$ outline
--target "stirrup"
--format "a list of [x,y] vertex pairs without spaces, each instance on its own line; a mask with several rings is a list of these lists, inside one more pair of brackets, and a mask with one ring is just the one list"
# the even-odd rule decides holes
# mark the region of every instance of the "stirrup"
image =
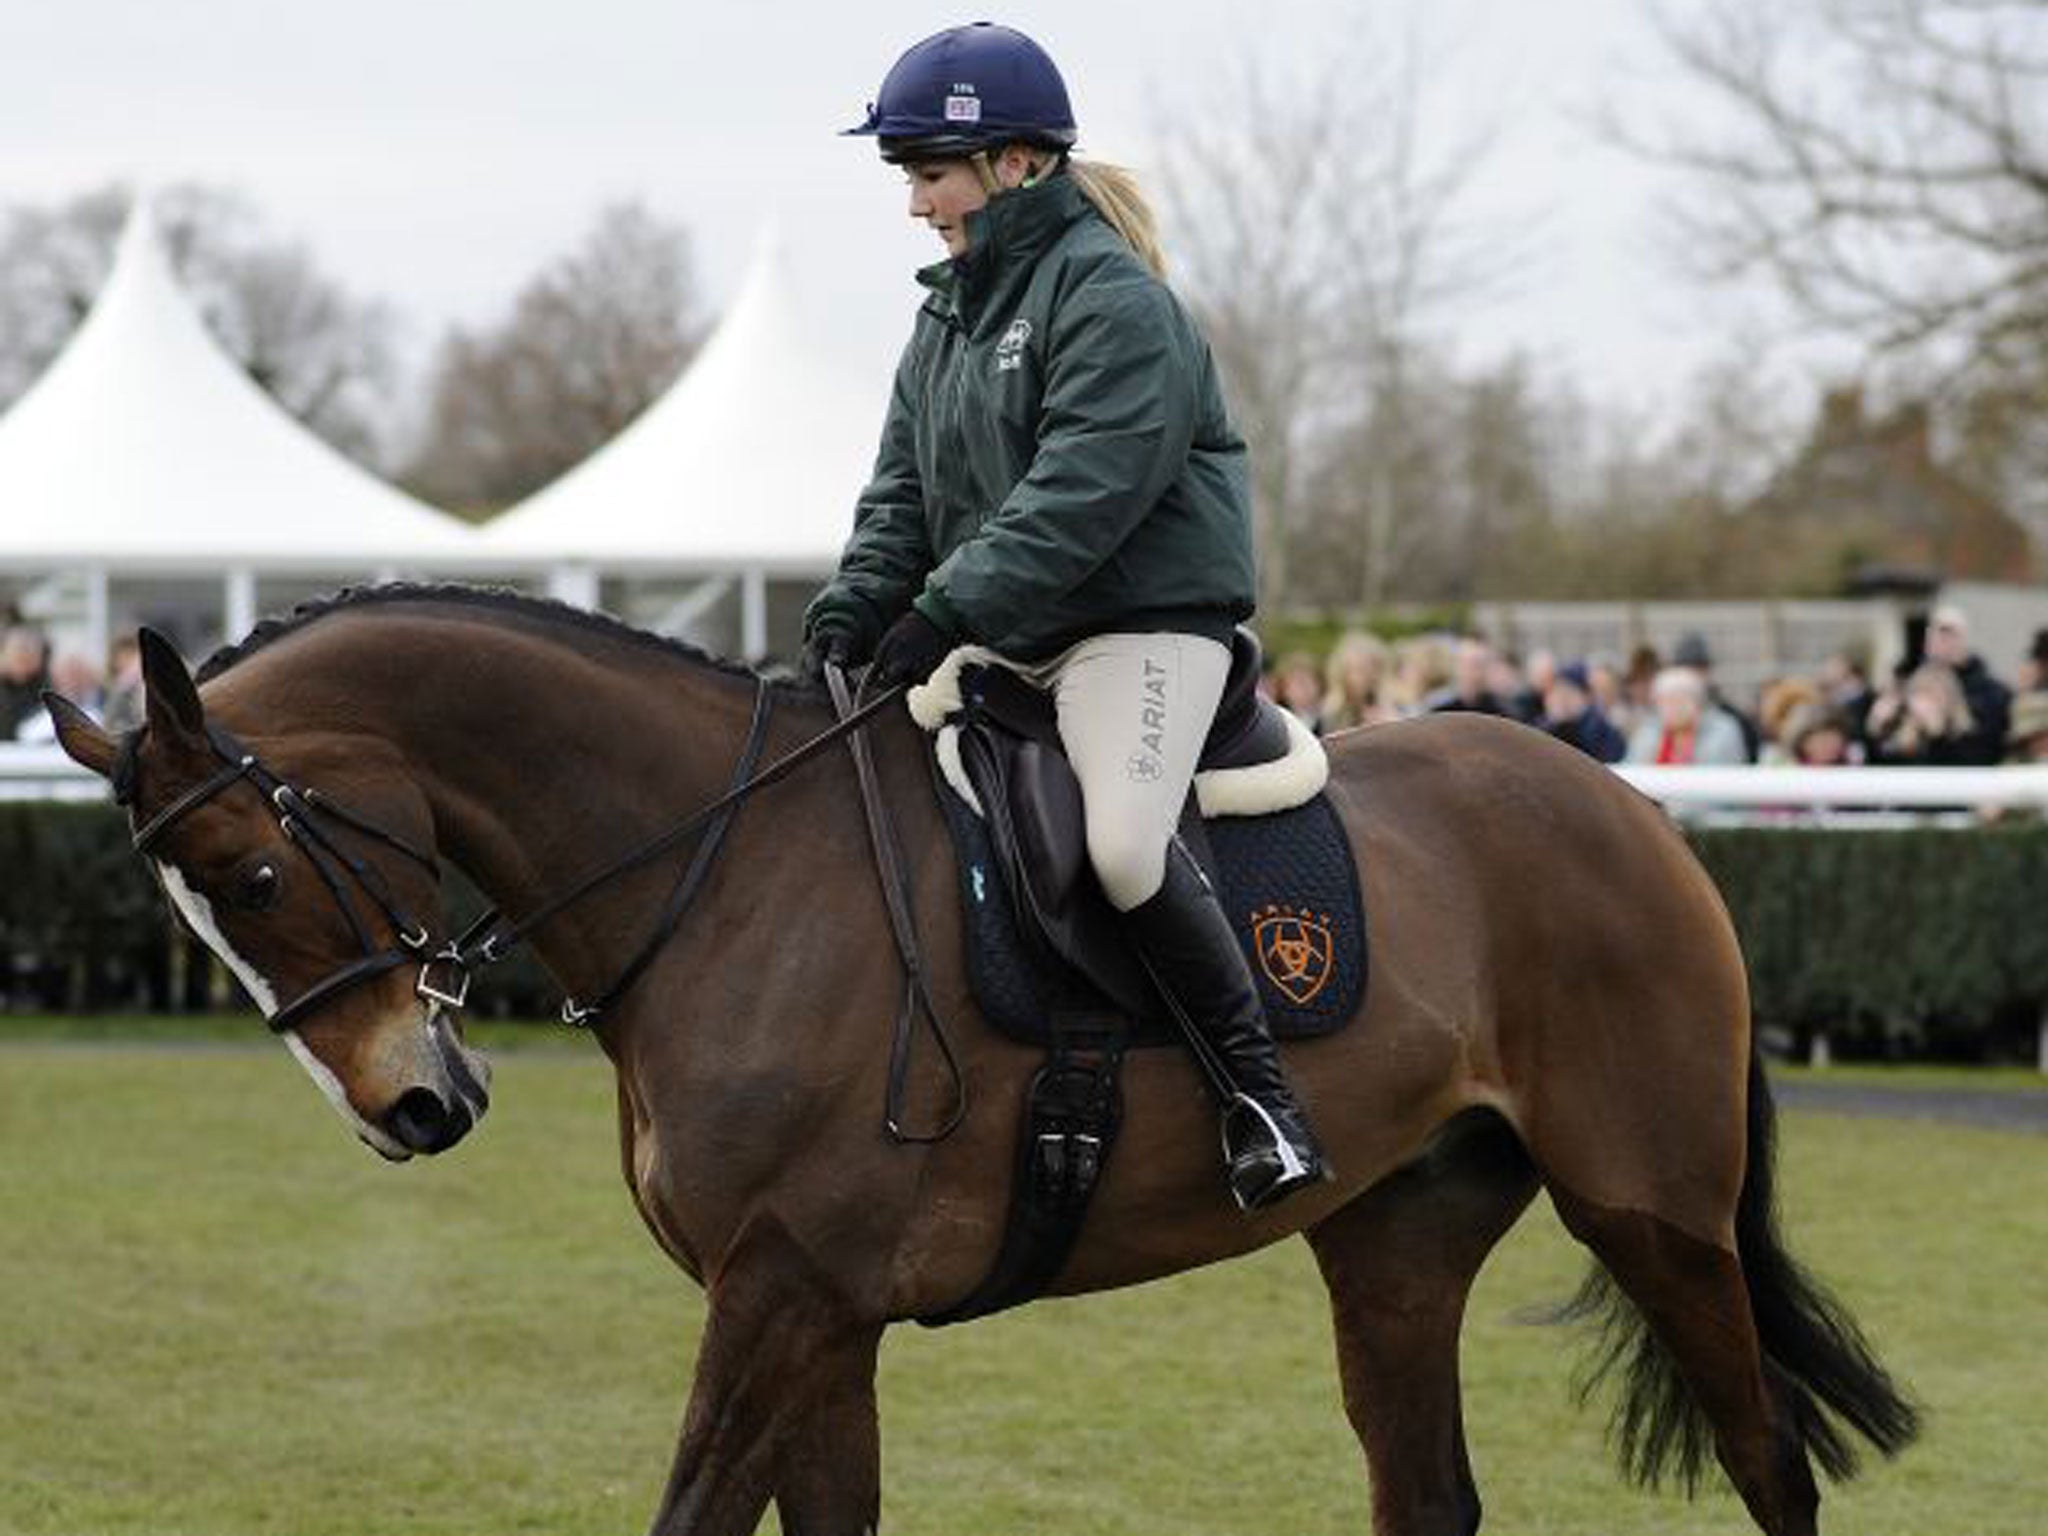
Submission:
[[[1242,1211],[1253,1211],[1273,1204],[1302,1186],[1327,1176],[1320,1160],[1307,1160],[1268,1109],[1241,1089],[1224,1108],[1220,1126],[1223,1152],[1231,1194]],[[1267,1139],[1267,1146],[1234,1146],[1231,1131],[1233,1119],[1241,1109],[1249,1111]]]

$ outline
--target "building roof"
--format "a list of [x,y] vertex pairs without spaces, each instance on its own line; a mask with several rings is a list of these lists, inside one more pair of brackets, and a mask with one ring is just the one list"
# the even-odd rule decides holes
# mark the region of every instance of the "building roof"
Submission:
[[566,475],[484,526],[483,542],[503,554],[584,561],[608,569],[766,570],[811,573],[831,570],[851,529],[853,503],[872,471],[891,375],[886,359],[863,376],[801,312],[778,240],[763,238],[740,291],[712,336],[675,384],[619,435]]
[[171,271],[146,203],[139,201],[120,242],[113,269],[87,320],[43,376],[0,420],[0,560],[26,567],[101,565],[115,568],[219,570],[228,566],[351,573],[381,566],[447,568],[475,560],[479,542],[474,530],[389,486],[321,441],[260,389],[213,339]]

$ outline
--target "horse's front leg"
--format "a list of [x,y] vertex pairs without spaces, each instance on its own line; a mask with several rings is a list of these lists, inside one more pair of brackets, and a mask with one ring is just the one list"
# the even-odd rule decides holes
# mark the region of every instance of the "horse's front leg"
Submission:
[[773,1495],[787,1536],[863,1536],[877,1527],[879,1503],[879,1438],[873,1385],[881,1321],[864,1318],[782,1227],[771,1220],[751,1223],[708,1288],[709,1312],[676,1459],[653,1529],[654,1536],[751,1536]]

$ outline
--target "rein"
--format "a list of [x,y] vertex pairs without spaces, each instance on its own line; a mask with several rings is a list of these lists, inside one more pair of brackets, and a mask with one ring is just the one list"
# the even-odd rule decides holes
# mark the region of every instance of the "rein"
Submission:
[[[758,683],[750,728],[726,792],[657,836],[605,865],[516,922],[505,924],[500,908],[490,907],[447,945],[432,951],[428,927],[407,915],[376,868],[342,846],[322,823],[325,818],[388,845],[440,878],[435,857],[317,791],[294,787],[224,729],[209,723],[206,735],[223,767],[152,816],[133,832],[133,846],[145,854],[175,824],[245,778],[261,793],[285,837],[305,852],[364,950],[361,958],[337,968],[270,1016],[269,1027],[280,1034],[343,991],[417,960],[416,996],[452,1010],[463,1007],[473,971],[499,960],[536,928],[613,880],[648,863],[701,830],[705,834],[646,940],[610,985],[587,1006],[565,1000],[562,1021],[580,1027],[617,1002],[674,932],[705,881],[738,808],[755,792],[776,783],[835,743],[861,730],[906,690],[901,685],[890,688],[756,773],[772,709],[769,683]],[[349,895],[345,875],[383,913],[397,941],[380,949]]]

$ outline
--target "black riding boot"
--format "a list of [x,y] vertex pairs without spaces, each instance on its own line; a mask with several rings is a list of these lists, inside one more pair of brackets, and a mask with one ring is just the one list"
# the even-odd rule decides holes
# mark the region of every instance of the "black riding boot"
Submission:
[[1164,883],[1155,895],[1124,915],[1155,980],[1224,1068],[1236,1092],[1223,1107],[1222,1132],[1230,1188],[1240,1207],[1249,1211],[1271,1204],[1300,1187],[1327,1176],[1321,1153],[1285,1078],[1255,982],[1221,904],[1191,856],[1177,838],[1169,846]]

